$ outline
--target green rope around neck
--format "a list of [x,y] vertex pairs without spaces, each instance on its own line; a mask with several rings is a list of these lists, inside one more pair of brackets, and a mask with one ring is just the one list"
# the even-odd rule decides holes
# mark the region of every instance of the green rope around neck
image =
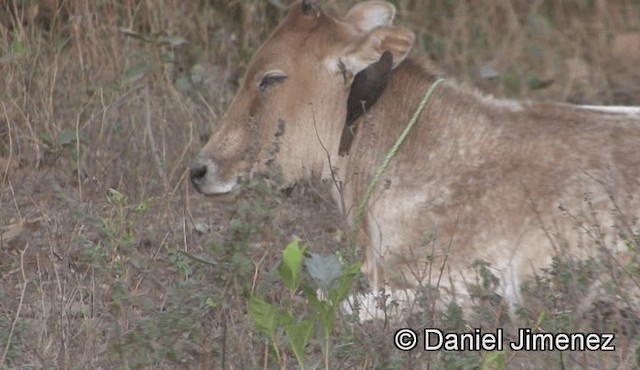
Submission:
[[357,229],[363,218],[365,208],[380,178],[391,160],[395,155],[401,145],[409,134],[437,86],[445,80],[443,78],[439,78],[431,84],[413,115],[404,130],[398,138],[393,146],[384,159],[382,163],[377,169],[362,198],[358,206],[352,227],[351,234],[351,246],[355,249]]

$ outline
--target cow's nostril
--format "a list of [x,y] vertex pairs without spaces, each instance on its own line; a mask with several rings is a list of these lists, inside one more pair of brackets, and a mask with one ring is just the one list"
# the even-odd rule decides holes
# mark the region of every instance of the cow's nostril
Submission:
[[204,178],[206,176],[207,172],[207,166],[205,165],[201,165],[199,166],[195,166],[190,169],[190,177],[192,182],[198,182]]

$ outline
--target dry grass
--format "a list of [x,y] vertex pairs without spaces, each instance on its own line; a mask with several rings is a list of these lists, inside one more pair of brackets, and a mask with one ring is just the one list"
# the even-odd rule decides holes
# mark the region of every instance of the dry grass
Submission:
[[[343,244],[341,219],[330,204],[325,184],[302,184],[285,196],[273,184],[258,181],[238,199],[204,199],[193,193],[185,179],[187,167],[229,102],[249,57],[281,16],[273,1],[141,1],[9,0],[0,5],[0,259],[0,368],[279,368],[264,339],[255,333],[247,318],[247,292],[258,292],[277,302],[279,296],[267,287],[282,247],[295,236],[307,241],[315,251],[334,252]],[[418,41],[436,63],[461,80],[500,96],[600,104],[640,104],[640,7],[636,0],[509,1],[396,0],[400,21],[418,31]],[[401,353],[390,345],[395,328],[383,323],[354,324],[342,318],[334,331],[334,368],[477,368],[487,358],[481,353]],[[545,319],[545,328],[583,329],[580,325],[619,332],[616,352],[608,355],[586,353],[506,354],[507,368],[637,368],[639,363],[637,308],[613,305],[608,319],[592,325],[587,319],[560,315]],[[549,296],[549,279],[530,287],[541,309],[523,315],[535,325],[541,311],[552,313],[579,304],[581,297],[569,293],[589,286],[601,270],[586,265],[560,266],[553,275],[562,289]],[[454,308],[444,313],[428,313],[411,320],[415,328],[430,324],[453,329],[465,329]],[[499,325],[499,309],[479,312],[478,321],[489,330]],[[313,341],[308,354],[310,368],[320,363],[319,343]],[[283,353],[284,367],[295,367],[292,353]],[[337,9],[346,9],[353,1],[328,1]],[[621,311],[630,321],[621,321]]]

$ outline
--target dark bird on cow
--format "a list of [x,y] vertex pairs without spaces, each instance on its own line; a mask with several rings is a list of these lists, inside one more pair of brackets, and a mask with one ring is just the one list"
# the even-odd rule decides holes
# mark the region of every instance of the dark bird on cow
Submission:
[[393,65],[393,58],[391,52],[385,51],[381,56],[379,60],[358,73],[356,75],[353,80],[347,102],[347,114],[346,121],[340,141],[339,151],[339,155],[347,155],[350,149],[357,130],[356,120],[364,114],[377,100],[382,94],[386,87]]

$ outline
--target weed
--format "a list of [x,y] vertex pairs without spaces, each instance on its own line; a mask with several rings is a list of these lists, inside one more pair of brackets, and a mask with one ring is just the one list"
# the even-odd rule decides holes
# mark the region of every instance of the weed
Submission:
[[[315,254],[305,257],[305,248],[300,248],[297,241],[293,241],[286,248],[278,268],[278,275],[290,294],[288,298],[278,303],[269,303],[257,296],[252,295],[249,302],[249,315],[257,330],[267,337],[273,348],[279,363],[284,366],[280,353],[280,347],[284,341],[293,352],[300,367],[305,368],[304,354],[311,337],[320,337],[321,348],[326,369],[332,368],[331,364],[332,340],[336,315],[349,292],[354,279],[359,270],[358,264],[344,268],[335,255],[325,257]],[[294,303],[299,292],[306,301],[308,306],[301,316],[295,309]],[[311,284],[303,278],[303,264],[307,269],[309,275],[316,284]],[[280,338],[278,328],[282,328],[287,340]]]
[[19,359],[21,353],[26,349],[23,340],[24,332],[26,328],[26,324],[22,320],[18,320],[12,329],[13,324],[4,317],[0,317],[0,353],[2,353],[1,359],[4,360],[0,363],[4,368],[4,363],[14,361]]

